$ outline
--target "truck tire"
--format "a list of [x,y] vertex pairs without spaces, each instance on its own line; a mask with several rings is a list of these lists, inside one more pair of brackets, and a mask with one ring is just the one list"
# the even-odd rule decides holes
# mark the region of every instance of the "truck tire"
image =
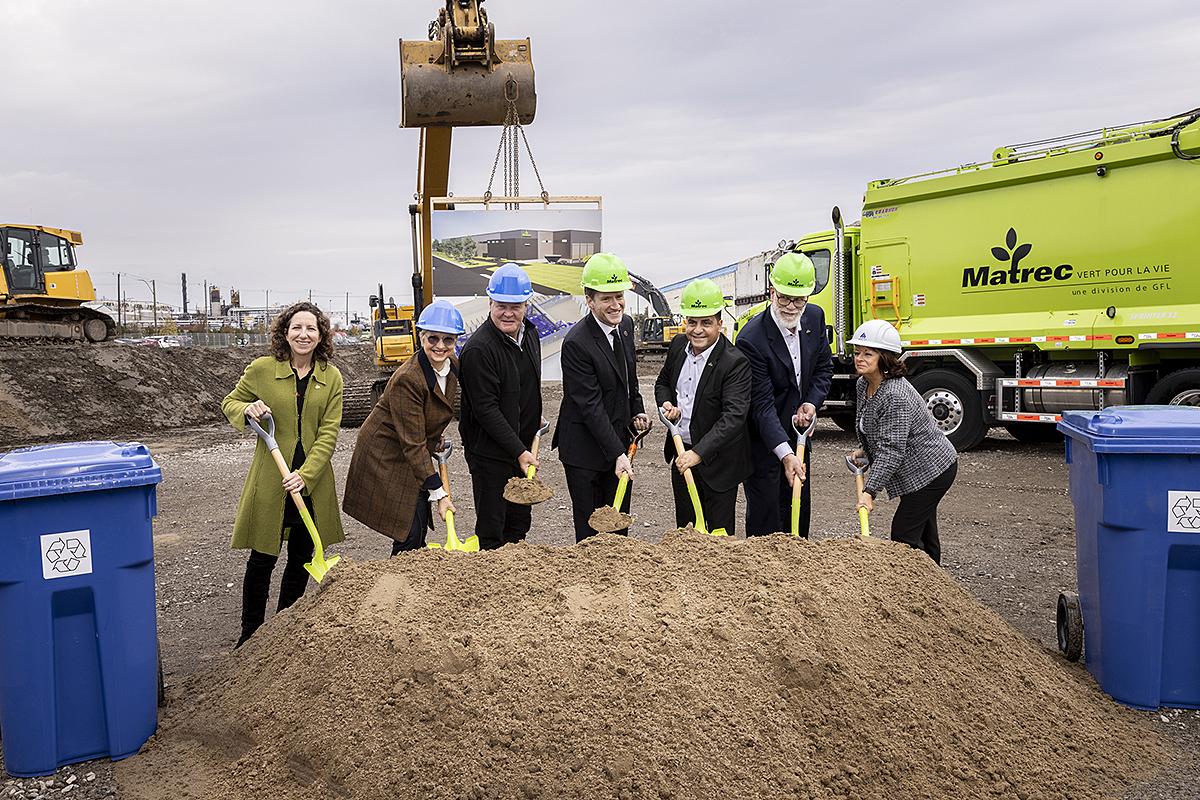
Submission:
[[1030,422],[1019,422],[1004,425],[1005,429],[1018,441],[1031,444],[1038,443],[1048,443],[1061,442],[1063,437],[1054,424]]
[[1074,662],[1078,661],[1082,653],[1084,641],[1084,631],[1079,599],[1075,593],[1063,591],[1059,594],[1056,610],[1056,630],[1059,649],[1067,660]]
[[980,395],[972,382],[958,372],[946,369],[930,369],[916,374],[908,379],[925,400],[938,428],[945,434],[957,451],[963,452],[978,446],[986,436],[987,428],[984,422]]
[[1193,367],[1178,370],[1168,374],[1157,382],[1151,389],[1146,398],[1146,404],[1195,406],[1200,406],[1200,368]]
[[847,433],[855,433],[856,418],[854,413],[840,413],[830,414],[829,417],[841,430]]

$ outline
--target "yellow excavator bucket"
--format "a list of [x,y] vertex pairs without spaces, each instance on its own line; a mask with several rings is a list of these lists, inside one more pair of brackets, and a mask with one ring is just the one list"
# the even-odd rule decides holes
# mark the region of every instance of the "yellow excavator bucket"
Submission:
[[401,77],[401,127],[433,127],[493,126],[505,124],[511,101],[515,103],[520,124],[532,123],[537,106],[529,39],[496,40],[493,27],[481,5],[484,0],[446,0],[446,6],[430,26],[430,41],[400,40]]

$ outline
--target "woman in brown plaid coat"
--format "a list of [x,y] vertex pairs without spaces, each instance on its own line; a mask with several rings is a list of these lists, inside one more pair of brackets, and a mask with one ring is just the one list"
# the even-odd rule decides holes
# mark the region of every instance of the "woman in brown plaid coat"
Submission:
[[458,335],[464,333],[462,315],[447,301],[437,301],[424,309],[418,321],[420,350],[396,371],[359,432],[346,483],[342,510],[350,516],[393,540],[392,555],[424,547],[427,530],[433,528],[429,504],[437,502],[440,518],[454,507],[433,463],[433,456],[451,419],[458,392],[458,361],[453,355]]

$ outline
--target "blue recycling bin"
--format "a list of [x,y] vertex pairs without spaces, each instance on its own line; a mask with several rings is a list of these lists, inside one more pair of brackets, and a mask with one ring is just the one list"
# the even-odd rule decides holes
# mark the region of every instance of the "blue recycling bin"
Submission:
[[1070,491],[1075,511],[1079,607],[1082,613],[1084,653],[1087,667],[1105,693],[1125,704],[1146,710],[1166,706],[1200,709],[1200,408],[1180,406],[1116,406],[1101,411],[1066,412],[1057,427],[1065,434],[1066,459],[1070,467]]
[[155,731],[157,723],[158,660],[152,530],[161,471],[144,445],[92,442],[27,448],[0,455],[0,727],[6,771],[18,777],[52,774],[59,766],[100,757],[122,758],[134,754]]

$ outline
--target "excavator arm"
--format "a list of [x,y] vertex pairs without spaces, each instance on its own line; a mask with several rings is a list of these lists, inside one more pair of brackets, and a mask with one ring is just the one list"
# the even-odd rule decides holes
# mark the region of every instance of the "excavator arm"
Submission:
[[428,41],[400,40],[401,83],[401,127],[421,128],[416,198],[409,210],[412,223],[414,259],[413,287],[416,312],[432,301],[432,245],[431,226],[432,198],[447,196],[453,128],[463,126],[503,126],[513,106],[521,124],[532,123],[536,110],[536,97],[529,39],[498,40],[481,0],[446,0],[436,19],[430,23]]

